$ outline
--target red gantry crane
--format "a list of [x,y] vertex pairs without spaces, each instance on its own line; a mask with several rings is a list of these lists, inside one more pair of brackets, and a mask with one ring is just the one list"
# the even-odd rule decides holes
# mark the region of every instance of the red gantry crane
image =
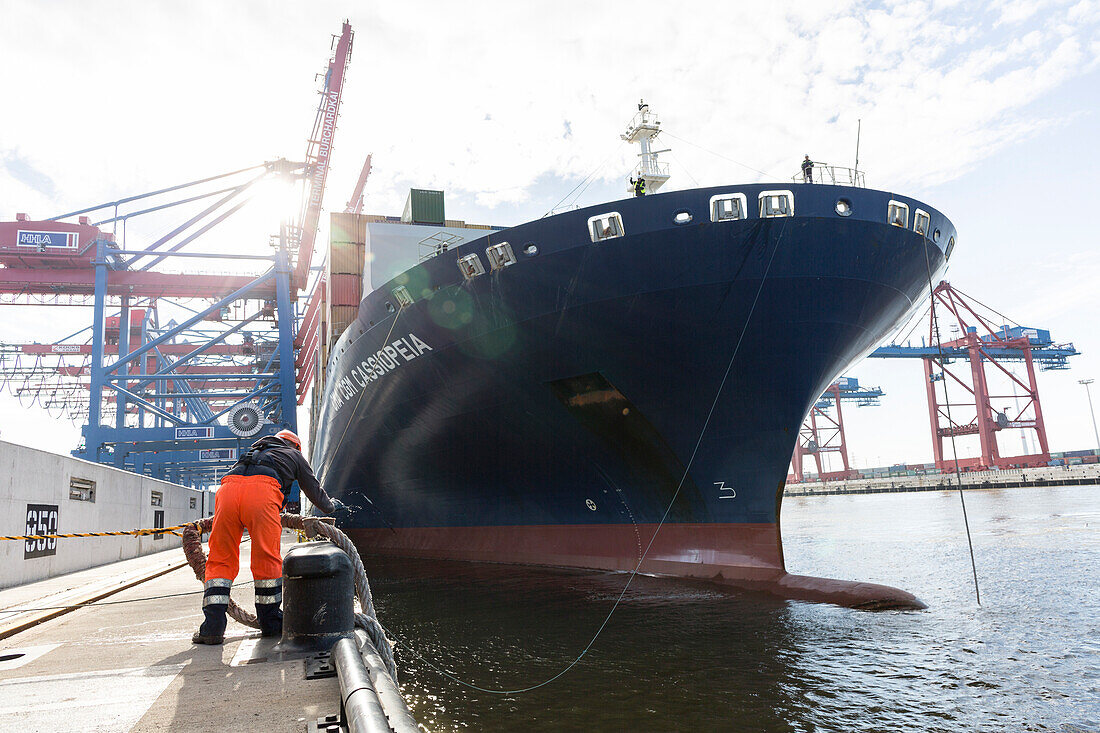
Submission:
[[[1071,343],[1055,344],[1048,330],[1014,325],[995,326],[992,317],[1000,315],[943,281],[933,291],[928,317],[928,342],[918,346],[893,344],[879,348],[870,355],[875,358],[922,358],[935,463],[939,470],[955,470],[955,452],[945,450],[945,439],[978,435],[981,456],[957,458],[960,468],[967,470],[1048,466],[1051,459],[1036,378],[1036,363],[1041,370],[1068,369],[1068,358],[1079,354]],[[997,433],[1006,430],[1032,431],[1038,450],[1021,455],[1003,456]],[[945,326],[960,335],[943,342],[940,337]],[[1025,375],[1019,377],[1009,366],[1022,363]],[[962,369],[952,365],[966,361]]]
[[[792,474],[788,476],[788,483],[801,483],[805,481],[804,464],[806,456],[813,456],[817,470],[815,480],[824,481],[858,478],[859,473],[850,467],[841,401],[855,401],[859,407],[877,405],[884,393],[879,387],[862,387],[856,378],[840,376],[821,396],[811,409],[800,429],[791,464]],[[829,470],[825,460],[826,454],[837,454],[843,466],[840,470]],[[833,408],[836,412],[835,419],[830,413]]]

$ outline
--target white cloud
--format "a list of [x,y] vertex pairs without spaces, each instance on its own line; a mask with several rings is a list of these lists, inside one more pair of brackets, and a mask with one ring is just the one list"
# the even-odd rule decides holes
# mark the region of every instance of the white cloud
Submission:
[[[486,206],[525,200],[540,176],[582,177],[617,147],[616,135],[641,95],[664,114],[667,130],[779,177],[791,174],[802,151],[838,164],[852,158],[856,118],[864,119],[863,159],[875,186],[924,185],[957,176],[1002,146],[1038,130],[1047,122],[1024,113],[1028,105],[1097,62],[1097,3],[1003,3],[986,10],[922,2],[835,9],[820,3],[779,4],[762,11],[700,3],[651,3],[625,13],[617,6],[570,2],[550,4],[417,2],[373,6],[352,16],[357,35],[337,141],[331,205],[340,203],[368,149],[377,154],[370,188],[372,209],[396,211],[409,184],[441,187]],[[315,100],[312,74],[323,66],[327,34],[339,30],[337,7],[199,2],[182,5],[51,6],[49,43],[24,29],[44,26],[45,16],[36,3],[11,4],[0,40],[4,96],[29,112],[7,116],[0,132],[0,152],[17,149],[58,184],[54,207],[63,208],[284,155],[299,157]],[[742,175],[721,159],[680,148],[678,154],[703,184]],[[41,195],[7,174],[0,174],[0,216],[16,206],[46,206]],[[623,145],[600,175],[610,181],[629,170],[633,154]]]

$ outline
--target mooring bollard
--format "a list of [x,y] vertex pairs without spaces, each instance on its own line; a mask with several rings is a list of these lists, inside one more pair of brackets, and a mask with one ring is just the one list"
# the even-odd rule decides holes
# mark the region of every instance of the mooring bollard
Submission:
[[330,542],[308,542],[294,545],[288,551],[283,562],[283,636],[274,651],[285,653],[328,651],[340,638],[351,635],[354,630],[354,579],[351,561],[345,552]]

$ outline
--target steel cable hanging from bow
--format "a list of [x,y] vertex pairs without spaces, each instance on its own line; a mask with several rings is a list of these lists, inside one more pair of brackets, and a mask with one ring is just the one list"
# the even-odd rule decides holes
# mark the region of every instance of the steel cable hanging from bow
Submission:
[[[964,496],[955,433],[951,430],[951,441],[957,486],[967,539],[972,570],[975,594],[977,604],[981,606],[979,585],[972,539]],[[942,345],[942,340],[935,308],[935,297],[930,262],[928,255],[927,246],[922,240],[926,263],[927,278],[930,300],[930,321],[931,333],[935,336],[940,368],[944,368],[945,358]],[[944,403],[949,424],[953,424],[948,395],[947,382],[944,378]],[[939,418],[937,414],[936,418],[937,426]],[[931,389],[935,390],[934,382]]]

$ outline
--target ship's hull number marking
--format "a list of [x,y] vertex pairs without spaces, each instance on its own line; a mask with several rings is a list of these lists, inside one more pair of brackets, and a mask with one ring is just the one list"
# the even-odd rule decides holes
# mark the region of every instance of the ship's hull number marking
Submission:
[[724,481],[713,482],[715,487],[717,487],[718,495],[718,499],[732,499],[736,498],[736,490],[731,486],[727,486]]

